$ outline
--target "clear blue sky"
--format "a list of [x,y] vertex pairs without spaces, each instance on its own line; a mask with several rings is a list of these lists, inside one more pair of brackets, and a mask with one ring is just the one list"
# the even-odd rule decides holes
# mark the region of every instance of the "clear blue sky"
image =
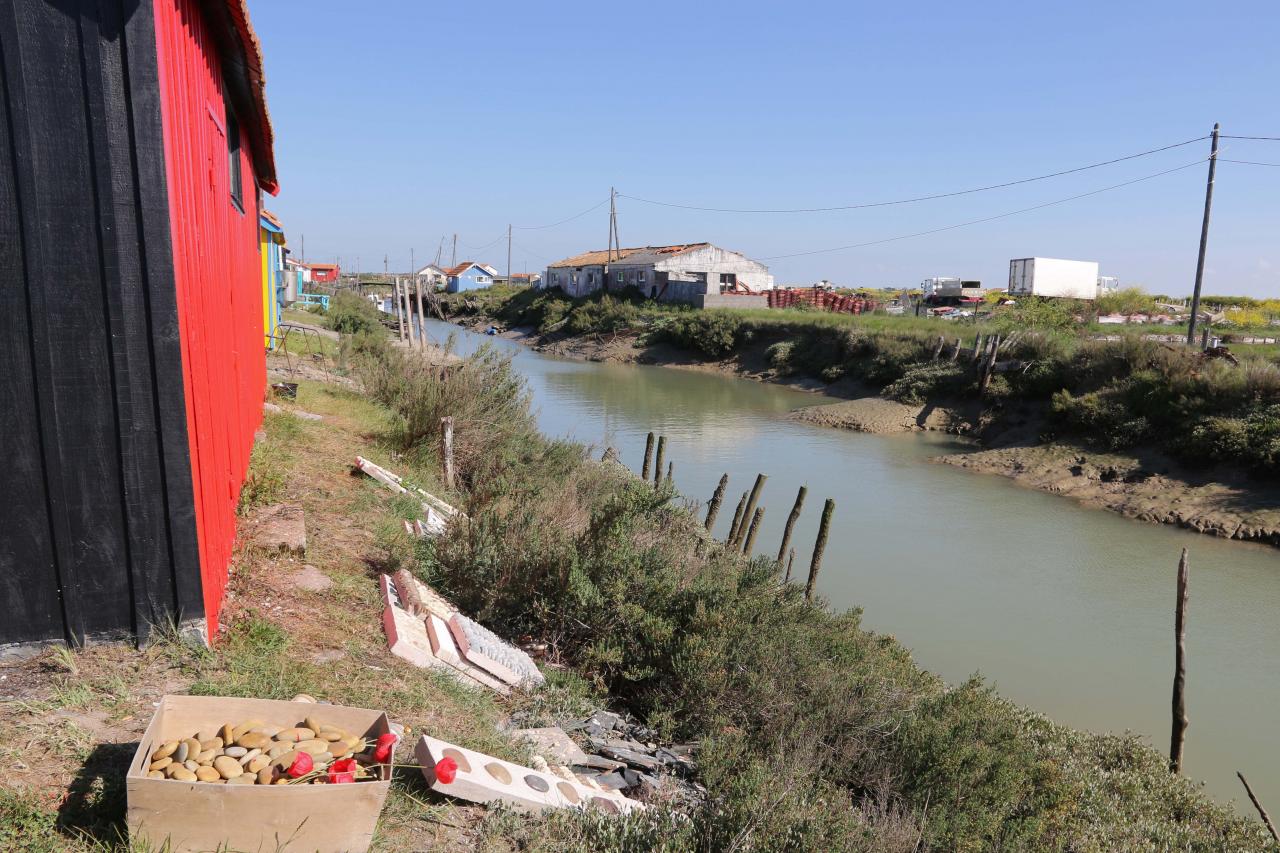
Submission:
[[[268,204],[283,218],[294,250],[305,234],[307,258],[380,271],[387,253],[392,271],[434,258],[441,236],[458,233],[458,255],[506,267],[505,227],[556,222],[607,199],[610,184],[624,194],[709,207],[780,208],[853,204],[965,189],[1079,166],[1205,135],[1218,120],[1227,134],[1280,136],[1280,8],[1274,3],[990,3],[430,3],[402,1],[250,0],[250,11],[263,44],[282,193]],[[767,261],[780,283],[907,286],[933,275],[954,275],[1002,286],[1010,258],[1037,255],[1098,261],[1104,273],[1158,292],[1188,294],[1193,280],[1206,168],[1203,163],[1163,177],[1047,209],[930,236],[833,253]],[[618,200],[622,245],[708,241],[761,258],[864,242],[991,216],[1138,178],[1206,157],[1207,141],[1137,160],[1023,186],[926,203],[825,214],[768,215],[697,212]],[[1219,168],[1205,291],[1280,297],[1280,169],[1223,163]],[[607,242],[607,206],[557,228],[516,231],[512,267],[518,272]],[[1224,140],[1223,158],[1280,163],[1280,142]]]

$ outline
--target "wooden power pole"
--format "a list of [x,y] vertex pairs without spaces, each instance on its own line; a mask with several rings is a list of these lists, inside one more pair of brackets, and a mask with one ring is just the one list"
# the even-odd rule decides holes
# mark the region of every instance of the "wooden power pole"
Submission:
[[452,236],[452,245],[451,262],[450,266],[453,267],[457,265],[456,255],[457,241],[457,235],[455,232]]
[[1187,342],[1188,347],[1194,345],[1197,316],[1199,309],[1208,238],[1218,150],[1220,126],[1215,123],[1212,133],[1205,201],[1195,280],[1190,309],[1190,317],[1188,325]]
[[1189,724],[1186,709],[1184,693],[1186,672],[1185,668],[1186,610],[1188,595],[1188,579],[1189,571],[1187,551],[1184,547],[1178,566],[1176,607],[1175,612],[1175,670],[1172,700],[1172,721],[1170,755],[1170,770],[1177,775],[1182,769],[1185,732]]
[[513,282],[511,277],[512,273],[511,268],[512,236],[512,230],[513,226],[509,223],[508,230],[508,236],[507,259],[506,267],[507,281],[508,286],[512,285]]

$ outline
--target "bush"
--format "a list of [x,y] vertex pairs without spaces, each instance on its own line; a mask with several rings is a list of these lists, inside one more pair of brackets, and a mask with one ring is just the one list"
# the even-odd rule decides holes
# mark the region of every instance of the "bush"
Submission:
[[969,369],[958,364],[945,362],[920,364],[907,369],[903,375],[882,390],[882,397],[910,405],[919,405],[932,400],[959,396],[972,385],[973,375]]
[[744,330],[741,318],[729,311],[700,311],[673,318],[663,326],[657,336],[686,349],[698,352],[712,358],[723,358],[734,351]]
[[383,333],[378,311],[370,301],[350,291],[341,291],[331,299],[327,317],[329,328],[340,333],[352,335],[360,333]]
[[636,306],[631,302],[605,295],[597,299],[586,301],[573,308],[568,315],[567,330],[573,334],[610,333],[626,330],[638,322],[640,313]]
[[793,357],[796,343],[793,339],[774,343],[766,348],[766,357],[771,367],[781,375],[785,375],[794,371]]

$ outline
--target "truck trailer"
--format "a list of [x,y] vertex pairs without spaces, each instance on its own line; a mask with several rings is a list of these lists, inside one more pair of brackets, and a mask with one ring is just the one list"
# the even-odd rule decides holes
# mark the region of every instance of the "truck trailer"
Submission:
[[1098,295],[1098,278],[1099,264],[1094,262],[1035,257],[1011,260],[1008,292],[1011,297],[1028,296],[1067,298],[1093,300]]

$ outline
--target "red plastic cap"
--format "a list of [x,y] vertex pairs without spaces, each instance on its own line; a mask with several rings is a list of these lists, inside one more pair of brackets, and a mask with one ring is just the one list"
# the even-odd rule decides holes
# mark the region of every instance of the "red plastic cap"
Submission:
[[396,744],[398,740],[398,736],[393,733],[386,733],[378,737],[373,754],[374,760],[379,763],[386,763],[390,761]]
[[288,775],[293,778],[298,778],[312,771],[314,767],[314,763],[311,754],[304,752],[299,752],[290,766],[287,771]]
[[437,780],[444,784],[449,784],[453,782],[456,777],[458,766],[455,760],[449,757],[445,757],[436,763],[434,770]]
[[354,783],[357,764],[355,760],[349,758],[335,761],[331,764],[328,773],[328,781],[333,784],[348,783]]

